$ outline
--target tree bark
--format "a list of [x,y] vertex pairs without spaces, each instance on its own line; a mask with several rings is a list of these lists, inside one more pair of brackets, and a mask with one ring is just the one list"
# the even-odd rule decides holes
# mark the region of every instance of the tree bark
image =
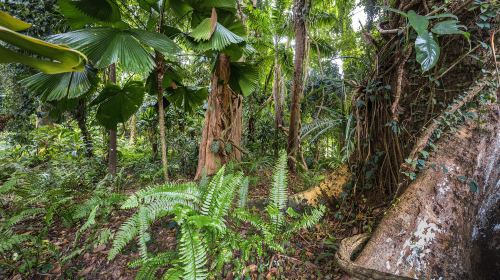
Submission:
[[295,40],[294,79],[293,77],[292,92],[292,97],[290,122],[288,136],[288,141],[287,150],[289,159],[288,162],[289,168],[291,172],[296,172],[297,156],[299,152],[300,140],[301,112],[300,108],[303,91],[304,64],[306,47],[307,35],[306,24],[305,19],[307,15],[309,7],[309,3],[308,0],[295,0],[293,10],[294,18]]
[[129,145],[134,145],[135,143],[136,136],[137,130],[137,118],[136,114],[134,114],[131,119],[130,122],[130,132],[129,141]]
[[[114,129],[110,129],[109,132],[108,158],[108,172],[113,176],[115,176],[117,172],[117,132],[116,128]],[[109,79],[111,83],[116,84],[116,66],[117,65],[113,64],[109,66]]]
[[[500,258],[490,250],[484,253],[484,245],[483,235],[497,231],[496,236],[498,241],[498,216],[494,217],[500,208],[500,180],[500,110],[497,104],[489,106],[487,116],[481,121],[472,120],[459,129],[451,136],[438,142],[439,150],[428,159],[427,166],[399,199],[399,203],[388,212],[355,262],[350,262],[351,250],[345,250],[353,239],[347,239],[341,247],[341,252],[337,257],[340,265],[354,277],[358,279],[390,279],[374,277],[385,273],[419,279],[495,279],[495,273],[498,273]],[[489,239],[490,245],[497,241]]]
[[74,112],[74,116],[77,122],[79,128],[81,132],[86,152],[86,156],[89,158],[93,157],[93,145],[90,132],[88,131],[87,124],[87,108],[86,101],[83,97],[79,101],[78,106]]
[[165,117],[165,111],[163,99],[163,95],[164,89],[163,90],[164,67],[164,59],[162,55],[158,52],[156,52],[156,62],[157,84],[157,94],[158,112],[159,128],[161,148],[161,154],[163,174],[165,183],[169,179],[168,174],[168,168],[167,149],[166,140]]
[[272,92],[274,101],[275,115],[275,125],[277,133],[283,125],[283,99],[281,93],[281,67],[279,59],[278,37],[275,35],[274,41],[275,53],[274,74],[274,78]]
[[241,160],[241,154],[240,148],[242,133],[242,96],[236,93],[229,88],[230,68],[230,58],[224,54],[219,54],[215,71],[212,76],[211,87],[211,92],[208,101],[208,107],[206,112],[199,151],[199,159],[195,179],[199,179],[204,169],[207,175],[213,175],[221,165],[233,160]]

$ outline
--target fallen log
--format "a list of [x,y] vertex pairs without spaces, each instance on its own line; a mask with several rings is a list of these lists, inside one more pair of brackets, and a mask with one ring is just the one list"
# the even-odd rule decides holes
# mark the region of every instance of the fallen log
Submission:
[[384,217],[372,236],[355,261],[352,260],[353,251],[361,246],[366,236],[355,236],[343,241],[336,256],[339,266],[354,279],[407,279],[407,277],[417,279],[495,279],[499,270],[498,243],[490,244],[485,243],[498,241],[500,232],[498,228],[500,201],[500,110],[496,103],[490,106],[483,122],[469,121],[461,127],[452,135],[446,137],[438,142],[438,150],[432,154],[427,163],[427,167],[407,189]]

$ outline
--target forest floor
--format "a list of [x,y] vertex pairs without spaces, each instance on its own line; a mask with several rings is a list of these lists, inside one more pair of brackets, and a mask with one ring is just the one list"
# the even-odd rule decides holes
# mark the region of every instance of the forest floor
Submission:
[[[365,205],[360,205],[347,199],[343,201],[329,201],[330,207],[323,220],[311,230],[303,230],[289,242],[288,254],[274,254],[269,261],[247,265],[246,272],[250,272],[251,278],[245,279],[340,279],[343,275],[334,262],[334,255],[340,242],[343,238],[367,231],[371,231],[383,213],[383,208],[373,209]],[[134,279],[137,270],[128,267],[128,263],[138,258],[139,254],[135,248],[131,246],[110,263],[106,258],[111,244],[95,246],[62,267],[58,262],[54,263],[51,271],[43,275],[38,275],[37,279],[60,279],[64,275],[72,274],[79,278],[90,279]],[[176,230],[167,219],[152,226],[153,242],[149,247],[154,251],[174,250],[176,245]],[[68,247],[66,254],[68,255],[73,253],[71,245],[74,241],[78,227],[70,228],[53,228],[49,235],[51,242],[62,248]],[[133,212],[122,210],[116,210],[111,216],[107,223],[100,226],[116,230]],[[269,188],[266,182],[267,177],[251,191],[250,200],[261,200],[267,198]],[[299,178],[292,178],[290,185],[299,184]],[[130,193],[136,190],[128,188],[123,192]],[[23,279],[19,276],[15,276],[11,279]],[[227,279],[234,279],[230,275]]]

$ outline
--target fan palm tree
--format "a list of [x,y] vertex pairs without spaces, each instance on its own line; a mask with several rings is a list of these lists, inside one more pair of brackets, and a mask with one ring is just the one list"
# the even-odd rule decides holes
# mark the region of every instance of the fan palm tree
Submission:
[[190,33],[183,37],[186,44],[194,50],[214,59],[210,95],[208,99],[208,107],[206,112],[199,153],[198,167],[195,177],[200,178],[203,169],[210,175],[214,173],[220,165],[232,160],[239,160],[241,156],[242,112],[242,97],[251,93],[256,88],[258,76],[256,69],[249,64],[240,61],[249,54],[251,49],[246,43],[244,27],[236,15],[236,0],[189,0],[183,1],[175,0],[169,2],[168,7],[178,20],[188,21]]
[[[113,0],[100,1],[88,0],[73,1],[65,0],[59,0],[59,4],[62,12],[73,27],[92,26],[94,27],[54,35],[49,38],[51,41],[67,45],[78,50],[87,55],[90,64],[97,69],[105,69],[111,67],[109,72],[114,72],[118,64],[125,72],[141,73],[147,77],[156,66],[153,53],[171,57],[180,50],[170,38],[163,34],[142,29],[133,28],[121,20],[120,6]],[[36,90],[44,89],[46,96],[50,99],[60,100],[64,98],[72,98],[81,96],[89,90],[92,84],[87,74],[81,74],[75,80],[75,75],[67,75],[59,77],[49,76],[42,74],[38,74],[28,80],[28,86]],[[113,176],[116,172],[116,132],[112,125],[104,123],[106,127],[110,129],[110,140],[108,160],[108,169]],[[124,102],[122,106],[128,106]],[[113,82],[114,78],[109,80]]]

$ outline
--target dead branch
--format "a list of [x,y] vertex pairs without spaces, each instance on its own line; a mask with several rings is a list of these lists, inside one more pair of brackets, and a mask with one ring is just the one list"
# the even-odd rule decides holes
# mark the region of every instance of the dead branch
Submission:
[[401,30],[399,29],[383,29],[381,25],[381,22],[380,22],[376,24],[376,28],[380,34],[396,34]]

